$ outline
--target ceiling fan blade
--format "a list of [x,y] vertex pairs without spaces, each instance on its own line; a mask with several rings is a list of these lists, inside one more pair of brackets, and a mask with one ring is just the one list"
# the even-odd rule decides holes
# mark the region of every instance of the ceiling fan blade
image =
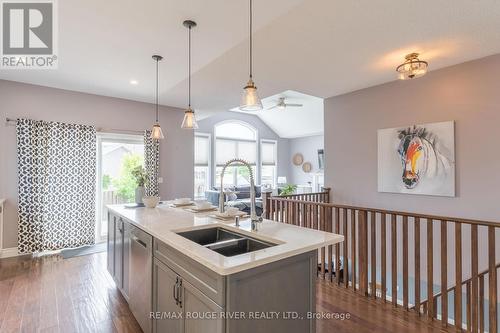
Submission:
[[286,107],[301,107],[304,105],[302,104],[288,104],[287,102]]
[[274,106],[267,108],[266,109],[266,110],[270,110],[275,108],[279,105],[274,105]]

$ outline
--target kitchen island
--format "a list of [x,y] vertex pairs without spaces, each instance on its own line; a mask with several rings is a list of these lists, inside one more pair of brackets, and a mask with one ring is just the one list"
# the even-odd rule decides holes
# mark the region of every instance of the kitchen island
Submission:
[[210,217],[208,213],[193,213],[184,209],[161,205],[155,209],[141,208],[127,208],[121,205],[109,206],[108,233],[108,270],[129,304],[132,312],[145,332],[184,332],[188,333],[257,332],[315,332],[315,321],[307,316],[315,311],[315,287],[317,267],[317,249],[343,241],[343,236],[266,220],[260,223],[257,231],[252,231],[249,220],[242,219],[238,228],[233,220],[223,221]]

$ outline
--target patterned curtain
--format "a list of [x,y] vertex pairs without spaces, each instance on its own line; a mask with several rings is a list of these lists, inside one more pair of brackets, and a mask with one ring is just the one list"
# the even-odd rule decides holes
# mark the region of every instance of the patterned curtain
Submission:
[[158,182],[159,174],[159,140],[150,139],[151,133],[150,129],[144,132],[144,161],[147,174],[148,172],[149,180],[145,187],[145,191],[147,196],[159,196],[159,186]]
[[95,224],[96,170],[96,132],[95,127],[52,122],[18,119],[17,124],[18,186],[19,197],[18,220],[18,250],[21,254],[68,248],[72,248],[95,243]]

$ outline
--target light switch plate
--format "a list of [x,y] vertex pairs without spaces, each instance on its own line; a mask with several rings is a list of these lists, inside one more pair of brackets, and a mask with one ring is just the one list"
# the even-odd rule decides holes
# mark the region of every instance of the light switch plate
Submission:
[[163,177],[159,177],[158,179],[158,183],[163,183]]

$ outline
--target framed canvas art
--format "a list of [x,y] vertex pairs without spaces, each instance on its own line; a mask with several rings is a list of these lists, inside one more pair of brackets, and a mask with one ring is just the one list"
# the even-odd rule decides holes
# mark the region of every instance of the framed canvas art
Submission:
[[455,144],[454,121],[441,122],[378,130],[378,192],[387,192],[455,197]]

